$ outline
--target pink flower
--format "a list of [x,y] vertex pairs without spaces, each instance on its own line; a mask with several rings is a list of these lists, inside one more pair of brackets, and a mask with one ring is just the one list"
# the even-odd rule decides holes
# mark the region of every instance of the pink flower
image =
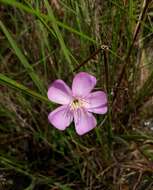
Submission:
[[88,132],[94,128],[95,128],[97,123],[95,118],[93,114],[91,112],[98,114],[104,114],[106,113],[108,108],[107,105],[107,97],[105,93],[106,92],[101,91],[91,92],[96,84],[96,78],[93,76],[89,74],[84,72],[79,72],[81,73],[76,74],[73,80],[72,86],[72,90],[68,87],[64,81],[59,79],[54,81],[49,88],[47,93],[49,100],[50,100],[56,103],[61,104],[61,106],[56,109],[49,114],[48,118],[51,124],[55,127],[60,130],[64,130],[70,125],[74,118],[75,127],[77,134],[82,135]]

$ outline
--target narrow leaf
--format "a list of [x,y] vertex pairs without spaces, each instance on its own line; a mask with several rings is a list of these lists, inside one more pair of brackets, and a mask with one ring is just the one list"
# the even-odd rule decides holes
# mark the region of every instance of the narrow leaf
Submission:
[[6,76],[2,74],[0,74],[0,84],[6,86],[8,86],[12,88],[22,92],[30,96],[39,100],[43,102],[45,102],[49,104],[51,104],[51,103],[48,99],[47,97],[43,96],[40,94],[32,90],[31,90],[23,85],[19,83],[14,80],[13,80]]
[[27,71],[27,72],[39,90],[42,94],[45,94],[45,90],[43,84],[38,76],[31,65],[30,65],[28,61],[24,55],[21,50],[18,46],[16,42],[12,37],[10,33],[2,22],[1,20],[0,22],[0,27],[3,32],[8,40],[10,44],[12,47],[12,48],[19,59],[21,63]]

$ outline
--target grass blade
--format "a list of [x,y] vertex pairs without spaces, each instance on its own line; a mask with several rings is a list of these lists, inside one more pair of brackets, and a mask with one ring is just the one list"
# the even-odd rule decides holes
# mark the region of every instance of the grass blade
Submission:
[[3,32],[8,40],[13,49],[15,53],[19,59],[21,63],[27,71],[27,72],[33,81],[34,83],[37,87],[41,93],[41,94],[45,94],[45,89],[43,85],[43,84],[38,76],[35,72],[33,68],[28,62],[28,61],[18,46],[16,42],[12,37],[10,33],[7,29],[2,22],[1,20],[0,23],[0,27]]
[[[32,9],[25,5],[21,3],[16,1],[17,0],[0,0],[1,3],[2,1],[2,3],[10,5],[25,11],[38,17],[40,17],[40,16],[46,20],[47,21],[51,21],[51,18],[47,15],[43,14],[37,10],[37,11],[33,9]],[[71,32],[76,34],[77,35],[78,35],[87,40],[93,43],[97,43],[94,39],[81,32],[78,31],[71,27],[66,24],[56,20],[56,24],[61,27]]]
[[72,71],[73,69],[73,65],[72,67],[71,59],[69,55],[70,55],[70,53],[67,47],[66,46],[60,31],[57,24],[56,19],[53,13],[52,9],[49,4],[47,0],[44,1],[44,2],[46,6],[48,13],[49,16],[52,23],[52,26],[54,30],[59,42],[64,55],[71,68]]
[[51,103],[48,99],[47,97],[43,96],[40,94],[36,92],[31,90],[23,85],[18,83],[17,82],[2,74],[0,74],[0,84],[6,86],[8,86],[14,89],[18,89],[17,90],[22,92],[28,95],[41,101],[46,103],[51,104]]

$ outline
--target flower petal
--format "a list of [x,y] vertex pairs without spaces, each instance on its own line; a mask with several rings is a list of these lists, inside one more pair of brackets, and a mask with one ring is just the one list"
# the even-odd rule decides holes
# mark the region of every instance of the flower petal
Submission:
[[81,72],[79,73],[74,77],[72,85],[72,91],[74,96],[81,96],[81,97],[85,96],[89,94],[96,84],[96,78],[93,76],[89,74],[84,72]]
[[49,120],[52,125],[56,128],[60,130],[65,130],[67,126],[68,127],[69,126],[73,119],[73,116],[68,106],[64,105],[65,106],[61,106],[56,109],[49,114],[48,117]]
[[92,108],[88,109],[89,112],[92,112],[98,114],[103,114],[107,113],[108,109],[108,107],[106,106],[100,106],[102,107]]
[[61,104],[69,104],[72,100],[72,94],[71,90],[65,83],[65,82],[59,79],[57,80],[55,80],[51,85],[48,90],[48,93],[47,93],[49,100],[50,100],[56,103]]
[[85,110],[81,109],[78,110],[78,111],[74,113],[74,116],[75,128],[78,135],[82,135],[90,131],[94,128],[95,128],[97,123],[95,117],[90,113]]
[[107,96],[105,92],[101,91],[99,91],[91,93],[85,98],[84,103],[85,101],[84,106],[88,111],[93,112],[99,114],[104,114],[106,113],[108,109],[107,104]]

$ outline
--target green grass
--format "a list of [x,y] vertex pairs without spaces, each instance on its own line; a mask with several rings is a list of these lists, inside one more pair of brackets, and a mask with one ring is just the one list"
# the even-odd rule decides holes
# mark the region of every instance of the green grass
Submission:
[[[153,177],[152,164],[153,155],[152,151],[153,131],[152,133],[153,83],[152,47],[153,42],[152,37],[153,25],[152,20],[152,1],[148,6],[141,20],[137,20],[143,11],[142,2],[132,0],[128,1],[111,0],[105,1],[78,0],[74,1],[65,0],[59,1],[19,0],[0,0],[0,108],[0,189],[31,190],[49,190],[53,189],[68,190],[80,189],[85,190],[94,190],[143,189],[147,189],[151,186]],[[76,134],[73,123],[65,132],[59,131],[49,124],[48,115],[56,106],[47,99],[47,90],[49,85],[58,78],[63,79],[71,86],[73,76],[80,71],[89,72],[97,77],[97,89],[108,91],[109,109],[107,115],[97,115],[97,127],[89,133],[81,137]],[[108,49],[97,50],[106,45]],[[96,56],[92,56],[97,51]],[[139,25],[140,29],[136,30]]]

